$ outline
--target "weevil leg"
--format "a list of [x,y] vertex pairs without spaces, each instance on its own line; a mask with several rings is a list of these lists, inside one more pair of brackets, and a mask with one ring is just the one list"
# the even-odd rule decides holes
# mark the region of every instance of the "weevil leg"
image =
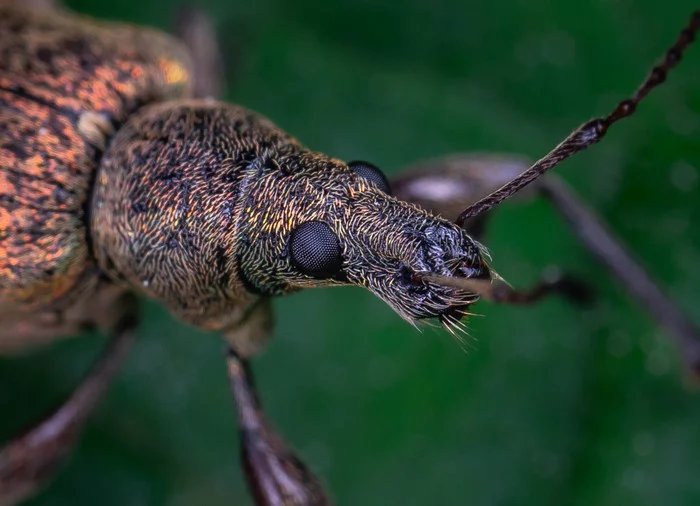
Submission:
[[176,16],[175,25],[177,34],[186,44],[193,58],[195,76],[193,93],[196,98],[220,98],[225,88],[224,68],[222,55],[211,18],[198,8],[193,6],[179,8]]
[[25,499],[48,481],[59,466],[77,438],[88,415],[92,412],[124,360],[133,336],[133,330],[136,325],[136,306],[131,297],[124,298],[121,312],[114,325],[110,342],[87,376],[66,402],[46,418],[0,449],[0,506],[11,506]]
[[499,279],[493,280],[468,280],[461,282],[465,287],[470,284],[473,291],[485,299],[498,304],[527,305],[535,303],[550,295],[558,295],[582,306],[589,305],[593,299],[593,294],[587,285],[574,277],[565,275],[558,268],[552,267],[544,272],[539,280],[531,288],[514,288]]
[[227,334],[229,345],[226,358],[231,389],[235,402],[240,434],[242,464],[251,493],[257,506],[328,506],[332,504],[326,496],[318,479],[294,453],[270,424],[263,411],[254,383],[248,357],[265,341],[270,328],[270,313],[269,302],[265,301],[249,317],[246,321]]
[[[527,169],[531,163],[527,158],[505,154],[477,153],[463,153],[450,155],[413,164],[405,169],[390,181],[392,193],[399,199],[414,203],[450,221],[454,221],[466,205],[475,202],[494,191]],[[485,231],[489,215],[487,213],[468,219],[463,226],[474,238],[480,238]],[[535,195],[534,190],[518,193],[519,199]]]
[[700,328],[684,314],[677,305],[670,300],[661,289],[614,236],[592,210],[587,207],[567,184],[559,178],[550,175],[540,183],[540,192],[547,198],[570,225],[572,229],[587,249],[595,255],[615,276],[627,290],[674,340],[682,352],[684,360],[694,374],[700,376]]

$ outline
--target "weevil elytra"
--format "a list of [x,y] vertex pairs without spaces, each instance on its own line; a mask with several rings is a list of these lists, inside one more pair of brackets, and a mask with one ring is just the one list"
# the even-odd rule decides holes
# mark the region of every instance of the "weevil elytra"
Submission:
[[[26,273],[11,271],[21,281],[29,279],[29,288],[7,290],[12,310],[28,309],[44,330],[54,315],[37,314],[44,304],[54,304],[59,295],[83,286],[81,253],[93,251],[101,269],[113,279],[158,299],[186,321],[211,330],[236,327],[241,318],[261,328],[267,326],[268,316],[255,303],[240,312],[240,294],[272,294],[285,291],[290,285],[315,285],[321,279],[331,284],[349,281],[368,286],[408,319],[437,316],[449,324],[474,298],[473,292],[500,297],[482,284],[466,285],[470,293],[458,294],[452,286],[431,286],[430,276],[444,284],[436,275],[487,279],[490,273],[477,245],[456,227],[383,195],[381,177],[367,164],[348,164],[306,151],[266,120],[236,107],[194,101],[174,110],[166,105],[140,109],[124,126],[117,118],[106,124],[103,117],[115,107],[100,100],[110,97],[92,87],[79,100],[94,100],[102,110],[76,115],[67,124],[60,121],[76,111],[67,91],[42,128],[65,135],[77,132],[85,138],[89,149],[102,149],[99,139],[105,132],[111,144],[101,159],[90,211],[92,248],[71,242],[83,222],[56,225],[60,232],[51,252],[43,246]],[[322,495],[314,479],[301,486],[292,472],[300,465],[277,447],[277,437],[260,438],[255,410],[242,409],[240,418],[260,504],[278,504],[273,498],[282,488],[290,496]],[[5,449],[3,493],[21,495],[46,466],[47,451],[31,452],[26,438]],[[45,204],[69,204],[85,199],[69,180],[49,195],[24,189],[25,179],[9,179],[17,195],[6,193],[5,203],[16,212],[24,204],[44,215],[30,217],[29,225],[49,222]],[[236,329],[238,353],[228,357],[234,392],[240,407],[254,406],[240,355],[255,352],[257,340],[240,340],[240,329]],[[177,94],[187,68],[175,47],[166,42],[168,55],[156,63],[157,76]],[[45,113],[49,98],[23,84],[4,88],[9,97],[24,100],[20,113]],[[242,213],[248,219],[232,245],[226,231],[226,223]],[[53,260],[49,253],[67,258],[67,273],[36,266]],[[107,310],[106,319],[116,318],[116,329],[126,329],[133,324],[128,311],[122,316]],[[9,131],[11,160],[21,159],[23,143]],[[236,209],[227,193],[248,195],[245,209]],[[71,38],[67,56],[80,55],[86,48]],[[273,463],[276,457],[293,467],[290,477]],[[53,64],[53,56],[43,51],[36,67]],[[88,49],[110,47],[104,30],[96,44]],[[150,67],[130,68],[148,81]],[[51,161],[67,159],[68,153],[57,154],[52,144]],[[122,95],[130,92],[118,88],[123,82],[118,76],[110,81]],[[119,42],[128,54],[128,36],[121,32]],[[107,303],[93,296],[88,300],[99,309]],[[317,169],[333,169],[326,179],[317,176]],[[72,325],[70,312],[55,324]],[[107,353],[113,365],[122,348]],[[267,479],[277,480],[277,489],[265,489]],[[497,284],[507,299],[517,294]],[[144,46],[160,57],[159,44]],[[208,137],[214,127],[227,136]],[[40,153],[45,143],[31,147],[32,154]],[[43,87],[55,91],[60,81]],[[138,54],[147,64],[153,56]],[[395,192],[411,186],[396,184]],[[67,215],[79,215],[75,209],[68,209]],[[204,157],[206,164],[191,164]]]

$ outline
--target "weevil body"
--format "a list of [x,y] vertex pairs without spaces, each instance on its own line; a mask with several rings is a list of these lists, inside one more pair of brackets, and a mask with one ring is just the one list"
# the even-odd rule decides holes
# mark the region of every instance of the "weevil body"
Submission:
[[[154,297],[186,322],[208,330],[225,331],[238,325],[242,315],[262,297],[282,295],[298,288],[351,282],[372,289],[408,320],[450,315],[475,298],[458,295],[453,288],[431,287],[410,278],[414,272],[489,277],[477,245],[458,226],[390,196],[370,179],[339,160],[311,151],[263,117],[240,106],[186,99],[190,88],[189,58],[178,42],[153,32],[62,17],[50,19],[43,14],[4,7],[2,20],[3,121],[2,169],[4,258],[1,307],[12,315],[69,310],[72,305],[93,295],[99,276],[107,275],[121,286]],[[328,241],[328,258],[305,258],[304,249],[317,240]],[[293,231],[298,245],[295,257]]]
[[[139,293],[155,299],[182,320],[201,329],[220,332],[228,339],[227,366],[239,422],[244,469],[253,496],[259,506],[330,504],[318,480],[291,451],[265,418],[252,382],[248,359],[260,350],[270,331],[269,298],[308,287],[351,284],[367,287],[411,323],[434,318],[454,332],[466,310],[481,295],[497,302],[530,303],[551,292],[575,295],[576,287],[562,279],[544,280],[531,291],[517,291],[500,282],[487,265],[483,249],[461,226],[482,227],[483,212],[516,192],[567,157],[599,141],[612,124],[629,115],[652,88],[661,83],[700,28],[698,13],[638,92],[608,115],[585,123],[530,169],[516,161],[520,175],[490,182],[486,169],[504,164],[493,159],[448,160],[447,166],[431,163],[433,184],[413,175],[397,181],[394,197],[383,174],[369,162],[345,162],[310,150],[262,116],[242,107],[194,97],[193,65],[208,58],[192,58],[180,43],[160,33],[62,14],[34,11],[2,4],[0,12],[0,351],[22,350],[38,342],[73,334],[86,325],[98,325],[113,334],[110,346],[84,382],[57,411],[0,450],[0,506],[17,504],[48,479],[117,369],[136,324],[135,308],[128,294]],[[699,363],[697,332],[662,296],[647,287],[644,299],[674,315],[660,323],[688,340],[681,343],[694,367]],[[468,200],[488,195],[460,212],[455,223],[436,216],[456,214],[458,196],[440,194],[446,183],[478,190]],[[560,204],[576,229],[590,231],[593,220],[581,207]],[[634,262],[592,247],[615,271]],[[545,184],[545,195],[566,195],[558,184]],[[604,242],[606,232],[598,230],[583,241]],[[436,208],[435,215],[415,203]]]

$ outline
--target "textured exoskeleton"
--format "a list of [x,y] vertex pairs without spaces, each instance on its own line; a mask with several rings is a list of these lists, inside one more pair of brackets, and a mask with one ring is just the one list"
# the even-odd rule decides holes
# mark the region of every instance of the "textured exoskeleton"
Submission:
[[[481,297],[504,303],[530,303],[554,291],[581,300],[581,286],[562,276],[544,280],[530,291],[513,290],[492,272],[482,246],[466,230],[479,235],[486,210],[517,191],[567,157],[601,139],[611,124],[625,117],[672,66],[689,42],[681,38],[634,97],[621,103],[611,115],[584,123],[550,154],[530,167],[516,157],[459,157],[430,163],[425,173],[408,174],[390,184],[379,170],[367,162],[346,162],[309,149],[267,119],[243,107],[201,97],[221,88],[215,78],[193,81],[197,65],[217,58],[192,58],[183,43],[158,32],[0,2],[0,352],[12,352],[95,325],[114,334],[110,346],[85,381],[62,407],[0,451],[0,505],[14,504],[29,496],[63,457],[124,356],[136,321],[135,293],[157,300],[185,323],[224,335],[228,341],[227,365],[240,426],[244,468],[254,498],[259,505],[324,505],[330,503],[317,480],[266,421],[253,386],[248,359],[260,350],[271,330],[269,298],[309,287],[352,284],[368,288],[411,324],[434,318],[455,333],[468,307]],[[584,240],[624,281],[632,261],[591,246],[610,238],[574,200],[558,201],[568,190],[554,179],[536,187],[565,213]],[[695,328],[647,284],[641,291],[651,307],[664,307],[663,325],[680,336],[693,367],[700,363]],[[694,34],[700,26],[699,14],[685,31]],[[191,51],[213,47],[189,43]],[[460,213],[466,202],[477,202]]]

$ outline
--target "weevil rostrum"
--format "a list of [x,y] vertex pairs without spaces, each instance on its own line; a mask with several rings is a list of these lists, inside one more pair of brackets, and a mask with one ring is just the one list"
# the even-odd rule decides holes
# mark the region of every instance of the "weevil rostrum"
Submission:
[[[528,168],[524,161],[490,156],[445,158],[390,181],[369,161],[346,162],[309,149],[266,118],[244,107],[196,97],[214,95],[214,85],[197,89],[202,60],[193,41],[186,45],[155,31],[86,19],[74,14],[0,4],[0,222],[4,244],[0,265],[1,347],[13,352],[94,326],[112,334],[111,343],[86,380],[57,412],[8,443],[0,453],[0,504],[14,504],[27,498],[54,473],[126,354],[137,319],[133,293],[156,300],[186,324],[224,335],[228,344],[226,360],[238,416],[245,475],[257,505],[331,504],[321,483],[265,418],[252,382],[249,359],[261,351],[271,330],[270,298],[310,287],[352,284],[368,288],[411,324],[436,321],[459,338],[463,319],[479,297],[501,303],[531,303],[551,293],[577,300],[584,298],[586,288],[565,276],[544,277],[532,290],[511,289],[494,271],[485,248],[474,237],[482,235],[484,212],[524,188],[561,161],[599,141],[613,123],[632,114],[649,91],[662,82],[700,29],[700,14],[696,14],[638,91],[615,107],[611,113],[583,124],[543,159]],[[665,296],[559,180],[549,176],[530,186],[553,202],[583,241],[643,304],[666,332],[677,341],[691,370],[699,368],[700,348],[696,327]],[[512,167],[515,173],[490,180],[493,167]]]

